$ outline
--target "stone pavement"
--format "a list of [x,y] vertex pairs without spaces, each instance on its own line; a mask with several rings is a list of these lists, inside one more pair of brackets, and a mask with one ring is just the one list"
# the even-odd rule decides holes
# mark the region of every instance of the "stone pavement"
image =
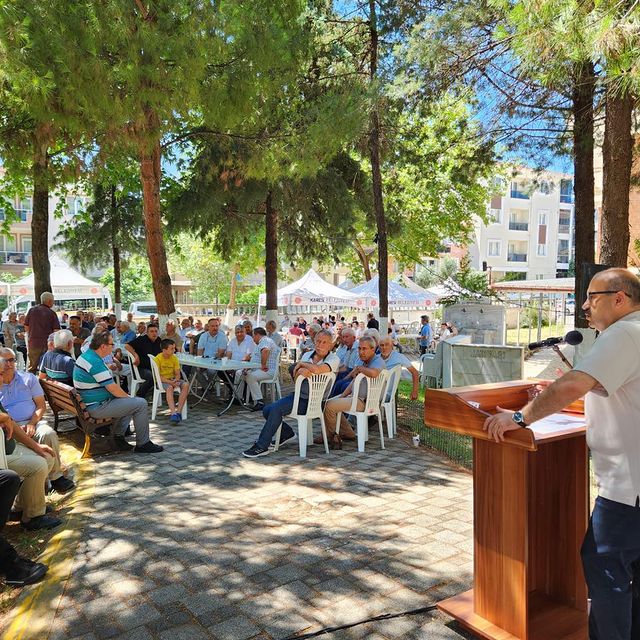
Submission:
[[[239,454],[254,441],[263,419],[243,410],[217,419],[209,403],[191,410],[188,421],[172,427],[163,413],[152,427],[152,438],[167,448],[161,455],[120,454],[96,458],[96,491],[93,511],[88,519],[54,623],[50,640],[191,640],[210,638],[221,640],[277,639],[365,620],[377,615],[417,609],[469,588],[472,577],[472,479],[422,448],[417,451],[400,439],[389,440],[383,452],[373,430],[365,454],[357,454],[354,443],[345,443],[345,449],[325,455],[321,446],[310,447],[305,461],[298,457],[297,444],[289,444],[278,453],[251,461]],[[470,637],[443,615],[434,612],[363,624],[321,637],[384,639],[457,639]]]

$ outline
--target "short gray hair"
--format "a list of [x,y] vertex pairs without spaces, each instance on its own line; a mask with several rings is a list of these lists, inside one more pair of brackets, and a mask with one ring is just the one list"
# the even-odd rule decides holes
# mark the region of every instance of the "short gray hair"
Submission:
[[341,336],[348,336],[352,335],[355,336],[356,334],[354,330],[350,327],[344,327],[341,332]]
[[315,340],[320,336],[325,336],[329,338],[332,342],[334,338],[330,331],[326,329],[321,329],[315,334],[314,339]]
[[68,345],[73,339],[72,332],[66,329],[57,331],[53,334],[54,336],[53,340],[55,348],[60,349],[65,349]]
[[4,361],[7,357],[11,357],[15,358],[16,357],[16,353],[11,349],[7,347],[0,347],[0,361]]
[[364,337],[368,337],[374,340],[376,346],[379,344],[380,340],[380,334],[378,330],[373,328],[369,328],[364,331],[363,335],[360,339],[361,342],[363,336]]
[[128,331],[130,328],[130,324],[126,321],[118,321],[120,322],[121,332]]
[[370,343],[374,348],[375,349],[378,345],[378,344],[374,337],[370,335],[363,335],[359,340],[359,344],[361,345],[364,343]]
[[50,292],[43,292],[40,297],[40,300],[42,304],[46,303],[48,301],[54,301],[54,295]]
[[314,331],[314,334],[322,330],[322,328],[319,324],[315,323],[313,323],[307,327],[307,331],[312,330]]

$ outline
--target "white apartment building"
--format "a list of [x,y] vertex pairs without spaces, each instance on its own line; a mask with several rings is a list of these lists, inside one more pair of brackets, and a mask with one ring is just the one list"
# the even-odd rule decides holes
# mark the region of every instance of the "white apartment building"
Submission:
[[478,219],[475,228],[475,242],[468,247],[472,267],[481,271],[486,264],[493,281],[508,279],[546,279],[566,276],[570,262],[574,256],[574,227],[573,180],[571,175],[547,171],[539,173],[526,168],[519,168],[516,176],[500,185],[502,193],[493,197],[488,205],[488,224]]

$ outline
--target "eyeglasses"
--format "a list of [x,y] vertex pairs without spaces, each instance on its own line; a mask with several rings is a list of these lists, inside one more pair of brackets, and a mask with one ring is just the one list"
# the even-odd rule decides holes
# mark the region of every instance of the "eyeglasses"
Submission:
[[108,343],[104,343],[108,346],[114,346],[115,343],[114,342],[110,342]]
[[16,358],[4,358],[2,359],[6,362],[16,362]]
[[601,291],[587,292],[587,298],[590,302],[594,296],[599,295],[604,295],[615,294],[619,292],[630,298],[632,296],[631,295],[623,291],[619,290],[605,290]]

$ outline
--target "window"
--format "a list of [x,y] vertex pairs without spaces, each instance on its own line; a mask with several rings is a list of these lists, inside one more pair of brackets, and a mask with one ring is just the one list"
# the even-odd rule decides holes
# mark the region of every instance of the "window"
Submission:
[[32,251],[32,240],[31,236],[22,236],[21,242],[22,244],[22,251],[25,253],[31,253]]
[[537,255],[541,257],[543,257],[547,255],[547,245],[545,244],[538,244],[537,247]]
[[539,191],[544,195],[549,195],[551,191],[550,186],[548,181],[544,180],[542,182],[541,180],[539,187]]
[[525,190],[526,186],[522,183],[516,181],[512,181],[510,191],[510,197],[520,199],[529,199],[529,194]]
[[571,215],[569,211],[561,209],[559,211],[559,220],[558,233],[563,234],[570,234]]
[[546,226],[548,223],[548,217],[549,211],[547,210],[539,210],[538,213],[538,225],[542,225]]
[[573,181],[570,179],[562,179],[560,183],[560,203],[573,203]]
[[509,230],[518,231],[528,231],[529,212],[525,209],[511,209],[509,217]]
[[32,198],[24,198],[19,201],[18,206],[16,209],[16,213],[18,217],[21,222],[27,222],[30,215],[32,215]]
[[488,243],[488,249],[487,253],[489,257],[499,257],[501,254],[501,241],[497,240],[492,241],[491,239]]
[[558,240],[558,254],[557,263],[564,264],[569,264],[569,240]]
[[490,211],[489,222],[491,224],[501,224],[502,222],[502,209],[493,209],[493,207]]

